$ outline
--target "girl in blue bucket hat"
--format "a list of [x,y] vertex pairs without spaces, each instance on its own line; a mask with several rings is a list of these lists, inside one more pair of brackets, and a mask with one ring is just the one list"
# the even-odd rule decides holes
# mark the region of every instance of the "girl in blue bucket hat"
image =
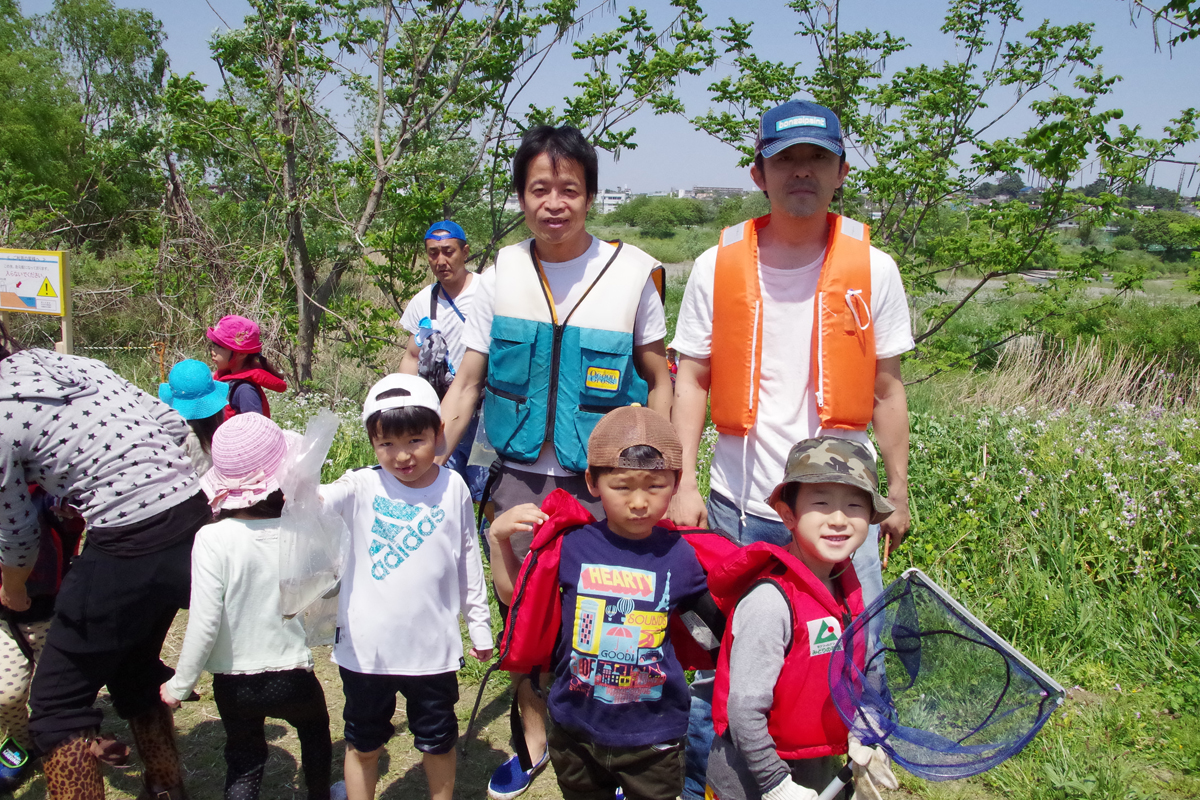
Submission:
[[195,359],[187,359],[174,365],[169,374],[167,383],[159,384],[159,398],[178,412],[188,423],[191,429],[185,445],[196,473],[201,476],[212,466],[211,445],[214,433],[226,417],[225,409],[228,404],[230,384],[214,379],[208,365]]

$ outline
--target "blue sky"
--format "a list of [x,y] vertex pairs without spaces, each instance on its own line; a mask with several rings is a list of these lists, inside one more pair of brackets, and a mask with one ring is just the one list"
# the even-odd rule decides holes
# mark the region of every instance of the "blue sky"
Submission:
[[[1094,41],[1105,48],[1099,60],[1107,74],[1121,75],[1124,79],[1110,99],[1110,107],[1124,108],[1126,124],[1140,124],[1147,135],[1154,135],[1183,108],[1200,104],[1200,39],[1170,51],[1155,52],[1147,21],[1131,28],[1126,0],[1043,0],[1025,3],[1026,29],[1047,18],[1057,25],[1083,21],[1096,24]],[[625,151],[617,161],[602,153],[600,183],[606,187],[627,186],[638,192],[706,185],[752,187],[747,170],[735,167],[739,156],[730,148],[697,131],[682,117],[657,117],[645,112],[635,115],[638,149]],[[211,34],[227,25],[238,27],[249,9],[244,0],[149,0],[116,0],[119,6],[150,8],[164,23],[173,70],[180,73],[192,72],[211,85],[220,81],[206,44]],[[888,68],[919,62],[936,63],[956,57],[953,46],[939,31],[946,3],[927,0],[842,0],[842,30],[888,30],[912,43],[911,49]],[[782,0],[706,0],[710,24],[719,24],[731,16],[757,21],[752,43],[761,58],[801,61],[802,67],[812,65],[813,53],[795,37],[797,17]],[[563,49],[539,78],[535,94],[541,104],[558,104],[582,70]],[[679,90],[689,113],[699,113],[708,107],[705,88],[713,79],[713,73],[686,80]],[[1179,166],[1159,165],[1154,182],[1174,189],[1179,177]],[[52,0],[24,0],[21,7],[26,14],[42,13],[50,9]],[[998,129],[998,135],[1020,131],[1024,120],[1016,114],[1007,129]],[[662,0],[643,0],[642,4],[664,17]],[[1182,158],[1200,160],[1200,146],[1191,145]],[[612,14],[600,15],[593,29],[613,24]],[[1200,194],[1200,177],[1195,180],[1185,194]],[[630,0],[618,0],[617,7],[623,9]]]

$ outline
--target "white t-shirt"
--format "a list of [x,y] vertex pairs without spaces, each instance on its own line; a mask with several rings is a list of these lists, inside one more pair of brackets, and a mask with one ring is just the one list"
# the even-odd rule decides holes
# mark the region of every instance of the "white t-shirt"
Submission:
[[[757,418],[747,437],[719,434],[710,475],[710,486],[746,512],[765,518],[779,519],[765,500],[782,477],[788,454],[794,443],[821,433],[855,439],[871,446],[866,432],[837,430],[822,431],[810,379],[811,341],[814,299],[823,256],[799,269],[779,269],[760,263],[759,272],[763,303],[763,341]],[[898,268],[890,255],[871,247],[871,310],[874,323],[877,360],[898,356],[914,347],[907,302]],[[711,358],[713,330],[713,292],[717,247],[704,252],[695,262],[684,295],[672,347],[681,354],[697,358]]]
[[[555,304],[556,315],[560,322],[564,320],[612,256],[616,247],[593,236],[591,246],[583,255],[566,262],[541,262]],[[494,313],[496,270],[490,269],[479,275],[477,293],[463,338],[465,347],[487,355],[490,348],[492,322]],[[646,281],[635,317],[633,339],[635,346],[661,341],[667,335],[663,305],[652,277]],[[552,443],[546,442],[536,462],[529,465],[505,460],[506,466],[517,470],[549,475],[566,476],[573,474],[558,463]],[[623,250],[633,246],[625,244]]]
[[[457,370],[467,349],[463,343],[463,334],[466,324],[464,317],[469,320],[479,281],[479,275],[468,273],[468,282],[458,296],[451,301],[444,290],[439,292],[436,319],[433,320],[433,329],[442,333],[447,345],[451,365]],[[400,320],[402,327],[411,334],[416,335],[422,318],[429,316],[430,306],[430,297],[434,287],[439,284],[434,283],[420,290],[409,302]]]
[[464,615],[472,644],[478,649],[491,649],[493,644],[485,583],[469,490],[460,475],[441,466],[433,484],[420,490],[409,487],[380,467],[349,471],[335,482],[320,487],[324,505],[345,520],[351,532],[350,552],[339,595],[338,626],[333,653],[333,662],[352,671],[369,674],[428,675],[459,670],[463,651],[459,628],[459,612]]
[[247,674],[312,667],[313,662],[300,617],[283,621],[280,609],[279,572],[279,519],[245,520],[230,518],[200,528],[193,545],[191,568],[191,598],[187,630],[175,674],[167,686],[173,696],[183,701],[192,691],[203,670],[225,674]]

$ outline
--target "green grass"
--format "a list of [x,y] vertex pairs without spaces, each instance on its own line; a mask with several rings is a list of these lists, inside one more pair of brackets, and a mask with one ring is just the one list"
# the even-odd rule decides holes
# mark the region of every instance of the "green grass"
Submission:
[[608,240],[617,239],[636,246],[664,264],[671,264],[692,261],[706,250],[716,244],[720,231],[714,226],[687,228],[679,228],[672,236],[665,238],[648,237],[642,234],[638,228],[622,225],[609,226],[589,225],[589,231],[600,238]]

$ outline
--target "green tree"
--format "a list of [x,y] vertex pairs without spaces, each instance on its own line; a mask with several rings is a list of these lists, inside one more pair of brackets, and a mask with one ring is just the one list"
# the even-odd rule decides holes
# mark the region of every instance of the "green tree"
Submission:
[[117,8],[111,0],[56,0],[50,13],[36,19],[36,40],[59,53],[61,67],[78,100],[78,121],[85,135],[76,141],[65,163],[71,177],[70,204],[61,211],[66,223],[63,233],[68,242],[104,248],[131,238],[136,244],[157,236],[152,217],[163,193],[156,149],[159,138],[158,128],[162,83],[168,60],[163,45],[166,38],[160,22],[148,11]]
[[71,152],[80,145],[83,135],[76,98],[62,76],[58,52],[37,43],[32,37],[33,23],[22,16],[14,0],[0,0],[0,92],[5,98],[4,114],[0,114],[0,240],[8,246],[35,246],[43,241],[45,229],[54,222],[70,198],[71,178],[69,168]]
[[1001,178],[997,184],[998,192],[1014,196],[1018,195],[1025,186],[1024,180],[1018,175],[1010,173]]
[[659,202],[652,202],[647,205],[639,216],[638,221],[640,232],[644,235],[655,238],[667,238],[674,235],[677,224],[673,214],[667,204]]
[[[425,270],[418,257],[419,237],[431,218],[461,212],[487,226],[472,243],[476,254],[485,260],[498,242],[520,224],[520,215],[502,211],[508,191],[508,168],[519,134],[534,123],[574,124],[599,146],[616,152],[635,145],[628,117],[644,105],[664,114],[680,107],[671,89],[681,75],[700,71],[712,58],[709,36],[696,0],[672,0],[674,16],[663,29],[651,25],[645,12],[632,8],[610,29],[575,40],[573,56],[589,68],[560,109],[527,104],[522,94],[552,48],[567,42],[568,33],[591,23],[594,10],[580,13],[575,1],[470,0],[454,4],[401,4],[353,0],[253,0],[244,27],[215,37],[211,47],[226,79],[219,100],[206,100],[198,83],[173,77],[168,94],[174,137],[193,185],[217,168],[225,184],[245,195],[236,212],[256,218],[243,222],[243,230],[283,231],[279,238],[265,237],[256,248],[258,275],[279,273],[292,297],[280,295],[286,327],[296,332],[292,361],[301,383],[311,379],[318,332],[332,313],[342,340],[367,357],[390,341],[395,309],[419,286]],[[393,308],[379,308],[351,292],[342,292],[343,281],[352,274],[381,288]],[[348,126],[319,105],[321,96],[336,91],[361,112]]]
[[1095,198],[1108,191],[1108,182],[1103,178],[1098,178],[1083,188],[1082,193],[1087,197]]
[[1200,219],[1182,212],[1172,211],[1155,211],[1143,215],[1133,226],[1132,235],[1143,247],[1159,246],[1168,251],[1188,251],[1200,248]]
[[[872,241],[896,257],[910,294],[928,304],[916,323],[920,354],[932,370],[956,364],[993,346],[1039,319],[1065,310],[1065,298],[1106,269],[1106,254],[1095,247],[1060,265],[1059,277],[1034,288],[1035,297],[1017,328],[975,330],[964,338],[945,326],[991,282],[1060,261],[1055,226],[1064,219],[1103,225],[1119,210],[1114,193],[1086,199],[1071,186],[1082,167],[1096,159],[1117,190],[1143,179],[1151,164],[1196,138],[1196,110],[1187,108],[1156,140],[1144,137],[1139,129],[1118,124],[1123,112],[1104,108],[1116,80],[1101,69],[1090,23],[1058,26],[1045,21],[1022,32],[1021,6],[1014,0],[949,0],[942,30],[955,59],[932,65],[910,55],[900,67],[888,70],[910,46],[890,33],[842,30],[838,0],[790,0],[804,54],[812,59],[803,72],[799,63],[765,61],[753,51],[751,25],[732,21],[717,30],[736,73],[709,86],[714,109],[692,119],[697,127],[736,147],[749,162],[758,117],[766,108],[798,94],[811,97],[839,113],[847,140],[867,166],[851,171],[842,209],[858,195],[872,200],[883,214],[872,226]],[[1037,207],[1024,201],[949,213],[952,198],[970,195],[984,182],[1015,183],[1027,172],[1038,176]],[[938,302],[945,276],[976,275],[967,291],[950,301]],[[990,140],[990,132],[1018,110],[1031,121],[1023,133]],[[1121,287],[1137,285],[1138,274],[1118,275]]]
[[1170,36],[1168,43],[1173,46],[1200,36],[1200,0],[1169,0],[1164,5],[1156,7],[1142,0],[1129,0],[1130,4],[1131,20],[1136,20],[1136,13],[1143,10],[1150,12],[1152,28],[1156,49],[1159,45],[1159,24],[1164,23]]

